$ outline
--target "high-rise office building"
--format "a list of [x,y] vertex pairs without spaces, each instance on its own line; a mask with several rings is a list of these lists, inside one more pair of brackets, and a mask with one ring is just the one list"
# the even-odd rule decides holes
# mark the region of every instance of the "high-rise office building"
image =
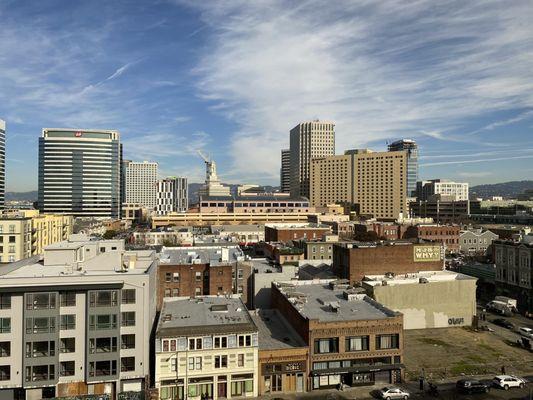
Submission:
[[316,159],[311,162],[311,206],[324,206],[335,203],[341,203],[358,204],[360,214],[370,214],[377,218],[396,218],[407,215],[407,166],[408,154],[406,150],[400,151],[376,152],[366,149],[361,150],[347,150],[344,155],[340,155]]
[[334,129],[335,125],[333,122],[314,120],[315,121],[304,122],[299,124],[290,131],[290,191],[292,196],[299,197],[310,197],[310,167],[311,159],[321,157],[333,156],[335,153],[335,134]]
[[66,213],[81,217],[119,218],[120,214],[120,168],[121,152],[119,132],[111,130],[89,130],[45,128],[39,140],[39,167],[38,202],[40,210],[47,213]]
[[286,193],[290,193],[290,149],[282,149],[281,152],[281,157],[280,180],[280,191]]
[[407,151],[407,197],[416,197],[417,184],[418,178],[418,146],[415,141],[408,139],[401,139],[403,140],[398,140],[388,145],[388,151]]
[[157,196],[156,215],[165,215],[172,212],[186,212],[188,208],[188,185],[186,177],[171,177],[157,181]]
[[6,126],[4,121],[0,119],[0,210],[3,210],[5,206],[5,132]]
[[154,210],[157,204],[157,190],[158,164],[154,162],[142,161],[144,162],[131,162],[124,164],[126,181],[125,188],[125,203],[133,204],[139,204],[151,210]]
[[453,201],[465,201],[469,200],[469,183],[455,182],[442,179],[435,179],[433,180],[417,182],[417,187],[416,194],[417,200],[422,201],[428,200],[431,195],[438,194],[447,196],[451,196]]

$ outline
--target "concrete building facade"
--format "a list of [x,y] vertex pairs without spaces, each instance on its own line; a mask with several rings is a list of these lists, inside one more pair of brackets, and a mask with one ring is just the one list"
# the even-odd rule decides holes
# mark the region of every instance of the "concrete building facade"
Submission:
[[418,181],[416,187],[416,194],[417,200],[422,201],[428,200],[432,195],[439,194],[444,196],[448,196],[454,201],[465,201],[469,200],[469,184],[440,179],[433,179],[435,180],[422,181]]
[[325,235],[331,232],[331,227],[326,225],[321,225],[310,223],[306,224],[279,224],[265,225],[265,242],[279,242],[286,243],[290,241],[304,239],[320,239]]
[[232,296],[228,297],[207,296],[194,299],[184,298],[168,299],[164,302],[157,328],[155,343],[155,373],[154,382],[159,391],[159,399],[198,400],[206,398],[213,399],[254,397],[258,396],[258,330],[241,299]]
[[266,213],[246,213],[242,212],[220,213],[195,213],[173,213],[163,216],[156,216],[152,217],[152,228],[171,226],[198,226],[221,225],[235,225],[281,223],[306,223],[310,214],[301,212],[295,213],[278,213],[274,212]]
[[391,276],[379,275],[367,275],[362,283],[363,287],[367,290],[367,294],[383,305],[402,314],[404,318],[404,329],[442,328],[464,326],[471,326],[476,314],[476,284],[477,278],[449,271],[422,271],[417,273]]
[[418,146],[414,140],[408,139],[402,139],[389,144],[387,149],[390,151],[407,151],[407,197],[416,197],[416,186],[418,179]]
[[476,254],[474,253],[486,252],[488,248],[494,240],[498,240],[499,236],[489,230],[477,229],[468,229],[460,232],[459,241],[460,250],[465,253]]
[[123,202],[140,204],[152,211],[156,208],[157,202],[157,194],[158,164],[155,162],[142,161],[144,162],[134,162],[132,161],[127,163],[125,174],[126,179],[125,188],[125,198]]
[[333,156],[335,153],[335,127],[334,122],[316,120],[300,123],[290,131],[290,191],[293,196],[310,198],[310,170],[311,160],[315,158]]
[[186,212],[188,208],[188,185],[186,177],[171,177],[157,181],[157,196],[156,215],[165,215],[172,212]]
[[291,178],[290,149],[282,149],[281,152],[281,157],[280,180],[280,191],[284,193],[290,193]]
[[412,238],[439,243],[445,247],[445,251],[456,252],[460,250],[459,242],[460,230],[461,230],[460,226],[456,225],[421,224],[410,226],[408,226],[403,237]]
[[36,256],[6,266],[0,270],[1,321],[0,342],[4,357],[0,357],[0,368],[3,378],[0,382],[0,397],[38,399],[52,397],[107,394],[113,399],[119,392],[132,391],[142,392],[148,380],[150,360],[148,339],[155,317],[155,299],[152,294],[156,284],[157,259],[152,251],[124,251],[124,242],[119,240],[107,241],[90,240],[86,237],[74,237],[69,240],[45,247],[44,259]]
[[407,187],[409,154],[407,150],[382,152],[374,152],[367,149],[347,150],[344,155],[319,158],[312,161],[310,169],[310,180],[311,184],[310,197],[311,205],[317,207],[335,203],[358,204],[360,214],[369,214],[376,218],[385,218],[396,219],[407,216]]
[[65,213],[80,217],[120,218],[121,161],[122,157],[119,132],[109,130],[85,130],[45,128],[39,140],[39,159],[38,202],[40,211],[47,213]]
[[409,203],[409,209],[410,213],[413,217],[426,218],[431,218],[435,222],[440,224],[453,223],[457,223],[468,217],[470,213],[470,200],[455,201],[452,196],[447,196],[439,194],[430,196],[427,200],[418,200]]
[[295,198],[284,195],[273,194],[269,195],[255,195],[232,197],[234,196],[201,196],[199,205],[201,213],[288,213],[304,213],[313,212],[314,210],[309,204],[308,200],[304,198]]

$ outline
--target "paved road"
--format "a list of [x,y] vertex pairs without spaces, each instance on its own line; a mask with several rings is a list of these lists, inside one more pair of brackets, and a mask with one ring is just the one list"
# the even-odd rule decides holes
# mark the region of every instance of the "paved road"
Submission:
[[[511,317],[506,317],[496,314],[487,311],[486,316],[486,321],[480,321],[480,325],[486,325],[493,329],[495,334],[500,337],[504,340],[508,340],[514,342],[520,339],[520,335],[515,331],[520,327],[528,327],[533,329],[533,320],[527,318],[519,314],[515,314]],[[496,325],[490,322],[497,318],[501,318],[509,321],[515,326],[514,330],[507,329]],[[482,314],[481,313],[482,307],[478,305],[478,315]]]

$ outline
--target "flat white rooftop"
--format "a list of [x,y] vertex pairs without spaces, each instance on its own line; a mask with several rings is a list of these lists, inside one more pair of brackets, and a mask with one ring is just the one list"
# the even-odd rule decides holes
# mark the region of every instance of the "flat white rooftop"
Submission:
[[368,285],[373,286],[384,286],[382,282],[386,282],[387,286],[403,285],[410,284],[419,284],[421,279],[425,280],[425,283],[444,282],[448,282],[456,280],[476,280],[476,278],[460,273],[444,270],[446,271],[421,271],[417,273],[401,274],[396,275],[393,277],[382,275],[368,275],[364,277],[363,282]]

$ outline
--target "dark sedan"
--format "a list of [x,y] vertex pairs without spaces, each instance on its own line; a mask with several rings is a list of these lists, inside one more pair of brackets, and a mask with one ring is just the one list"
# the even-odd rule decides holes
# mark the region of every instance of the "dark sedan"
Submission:
[[509,321],[502,318],[498,318],[491,321],[491,322],[496,325],[509,329],[513,329],[514,327],[514,325],[510,322]]

